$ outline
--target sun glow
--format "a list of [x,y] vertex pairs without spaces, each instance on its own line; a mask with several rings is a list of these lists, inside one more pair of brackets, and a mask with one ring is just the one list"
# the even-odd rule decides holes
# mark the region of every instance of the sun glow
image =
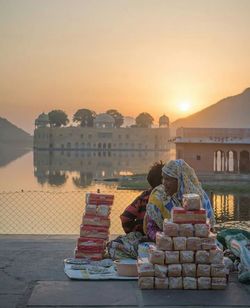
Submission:
[[179,103],[178,106],[179,110],[184,113],[184,112],[188,112],[190,110],[191,106],[190,102],[186,101],[183,101]]

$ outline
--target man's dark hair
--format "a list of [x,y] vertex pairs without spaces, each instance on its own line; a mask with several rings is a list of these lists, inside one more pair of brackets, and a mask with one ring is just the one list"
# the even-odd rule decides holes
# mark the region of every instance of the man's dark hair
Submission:
[[162,169],[164,165],[164,164],[161,160],[160,162],[156,162],[150,169],[147,176],[147,180],[151,187],[154,188],[162,183]]

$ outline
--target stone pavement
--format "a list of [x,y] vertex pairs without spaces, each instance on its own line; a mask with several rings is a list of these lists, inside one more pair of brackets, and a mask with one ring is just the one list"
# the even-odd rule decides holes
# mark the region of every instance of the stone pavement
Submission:
[[73,256],[73,252],[76,241],[77,235],[69,236],[48,236],[0,235],[0,308],[12,308],[37,307],[41,308],[50,307],[165,307],[250,307],[250,286],[239,284],[236,276],[231,275],[229,285],[227,289],[222,291],[194,291],[172,290],[139,290],[136,281],[72,281],[67,278],[63,271],[63,260],[64,258]]

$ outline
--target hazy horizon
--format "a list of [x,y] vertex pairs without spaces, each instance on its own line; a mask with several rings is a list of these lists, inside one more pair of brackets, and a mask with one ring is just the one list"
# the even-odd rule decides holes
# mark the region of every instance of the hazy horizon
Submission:
[[169,116],[171,122],[179,118],[187,116],[203,109],[223,98],[241,93],[250,85],[250,43],[248,39],[250,35],[250,0],[233,0],[203,1],[197,0],[181,1],[159,0],[111,0],[99,1],[75,0],[71,1],[61,0],[47,1],[18,0],[8,1],[0,0],[0,29],[1,43],[0,101],[1,109],[0,116],[7,119],[17,126],[32,134],[35,118],[42,112],[48,112],[54,109],[62,109],[71,117],[80,108],[88,108],[100,113],[112,108],[116,109],[124,115],[134,117],[141,112],[149,112],[157,120],[163,113]]

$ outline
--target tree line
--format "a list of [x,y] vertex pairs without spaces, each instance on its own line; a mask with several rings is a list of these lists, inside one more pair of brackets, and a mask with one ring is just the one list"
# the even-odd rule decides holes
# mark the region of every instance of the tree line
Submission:
[[[95,111],[87,109],[78,109],[73,116],[73,122],[77,124],[82,127],[94,127],[94,120],[97,115]],[[51,127],[59,127],[68,125],[70,121],[67,114],[62,110],[53,110],[48,113],[49,123]],[[137,116],[135,120],[136,124],[130,127],[150,127],[153,123],[154,119],[149,113],[143,112]],[[118,128],[122,126],[124,122],[124,117],[121,113],[114,109],[110,109],[105,112],[110,115],[114,118],[114,127]]]

